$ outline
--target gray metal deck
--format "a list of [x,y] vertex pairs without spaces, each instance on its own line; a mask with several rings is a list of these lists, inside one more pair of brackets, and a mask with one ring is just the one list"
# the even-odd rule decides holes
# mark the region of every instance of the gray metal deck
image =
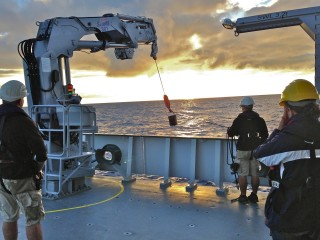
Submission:
[[[268,230],[264,224],[263,209],[267,191],[263,190],[258,193],[260,201],[258,204],[250,204],[244,205],[237,202],[231,203],[231,199],[236,198],[239,193],[236,188],[230,187],[229,194],[225,197],[216,196],[216,187],[200,183],[195,191],[190,193],[185,191],[186,182],[173,181],[173,185],[165,190],[159,188],[161,180],[148,177],[137,177],[136,181],[122,185],[121,177],[114,177],[96,175],[92,178],[86,178],[92,189],[57,200],[43,200],[47,214],[45,219],[42,223],[45,240],[89,240],[93,239],[105,240],[190,240],[223,239],[264,240],[270,239]],[[19,239],[26,239],[24,227],[24,216],[19,221]]]

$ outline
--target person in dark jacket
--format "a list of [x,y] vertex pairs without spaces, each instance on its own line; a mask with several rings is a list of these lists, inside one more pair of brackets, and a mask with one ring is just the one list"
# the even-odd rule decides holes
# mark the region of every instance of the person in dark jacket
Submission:
[[40,222],[44,216],[44,209],[42,203],[41,187],[39,186],[41,182],[40,172],[47,158],[47,152],[42,138],[35,124],[22,108],[24,102],[24,98],[27,94],[24,84],[16,80],[11,80],[2,85],[0,92],[0,98],[4,101],[0,108],[0,123],[4,120],[1,133],[0,170],[1,183],[0,188],[0,211],[3,218],[3,225],[2,227],[4,239],[17,239],[18,235],[18,221],[21,209],[24,213],[26,220],[26,234],[28,239],[42,239],[42,232]]
[[[260,184],[260,180],[258,174],[258,169],[259,165],[253,156],[253,151],[256,147],[267,139],[268,135],[268,130],[265,121],[257,112],[253,111],[254,99],[253,101],[252,97],[246,96],[241,100],[240,105],[242,112],[234,120],[230,128],[228,128],[227,133],[229,137],[239,136],[236,145],[237,152],[236,153],[236,163],[238,167],[233,170],[238,172],[239,178],[239,184],[241,193],[238,199],[239,203],[246,203],[249,201],[254,203],[258,202],[257,192]],[[252,193],[247,197],[246,195],[247,187],[248,183],[247,176],[251,176]]]
[[320,122],[319,124],[320,111],[317,102],[319,98],[318,92],[311,82],[302,79],[298,79],[291,82],[284,90],[281,95],[280,104],[283,108],[283,114],[278,128],[274,130],[266,142],[258,147],[254,153],[255,158],[263,164],[270,167],[269,175],[271,188],[266,201],[265,208],[266,225],[270,228],[270,234],[274,240],[282,240],[286,239],[295,240],[305,240],[309,239],[316,240],[320,239],[319,229],[320,227]]

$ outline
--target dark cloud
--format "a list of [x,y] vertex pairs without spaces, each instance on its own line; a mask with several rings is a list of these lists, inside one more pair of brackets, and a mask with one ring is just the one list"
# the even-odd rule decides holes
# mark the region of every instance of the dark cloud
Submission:
[[[232,32],[223,28],[220,21],[225,17],[232,16],[242,11],[237,6],[222,13],[217,13],[216,10],[226,8],[226,0],[199,0],[195,1],[177,0],[163,0],[159,1],[143,0],[133,0],[121,1],[107,0],[103,1],[97,0],[86,1],[82,0],[39,0],[19,1],[7,0],[2,2],[0,10],[0,55],[1,69],[21,69],[22,61],[17,52],[17,45],[22,40],[35,37],[37,32],[36,22],[55,17],[83,16],[101,16],[106,13],[118,13],[136,16],[144,16],[153,18],[157,32],[159,49],[158,58],[158,64],[162,69],[167,70],[176,68],[211,69],[227,66],[234,66],[240,69],[248,67],[280,70],[285,69],[299,70],[314,69],[314,43],[306,33],[299,27],[295,27],[242,34],[236,38]],[[154,62],[150,55],[150,46],[140,46],[135,52],[134,60],[116,60],[112,49],[92,54],[87,54],[83,52],[77,52],[71,60],[72,69],[80,69],[105,71],[107,75],[116,77],[137,75],[145,73],[157,73]],[[265,13],[317,6],[318,1],[314,0],[294,1],[280,1],[268,8],[264,7],[254,8],[246,12],[248,16]],[[189,40],[193,34],[197,34],[200,39],[202,48],[194,50]],[[0,77],[7,73],[0,71]]]

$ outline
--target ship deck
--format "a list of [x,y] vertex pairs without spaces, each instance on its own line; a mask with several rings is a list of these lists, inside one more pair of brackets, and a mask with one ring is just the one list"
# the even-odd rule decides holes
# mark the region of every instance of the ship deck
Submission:
[[[65,240],[88,240],[92,239],[107,240],[193,240],[207,239],[228,240],[236,239],[251,240],[264,240],[271,239],[267,228],[264,224],[263,212],[267,191],[262,189],[258,192],[259,200],[258,204],[242,204],[230,201],[239,195],[239,191],[234,187],[229,187],[229,193],[225,196],[217,196],[216,187],[207,183],[199,183],[197,189],[193,192],[186,192],[186,181],[173,181],[172,186],[164,190],[160,188],[160,179],[156,177],[137,177],[135,181],[128,183],[123,183],[121,177],[113,176],[96,175],[86,180],[92,189],[63,198],[55,200],[43,199],[46,215],[45,220],[42,221],[44,240],[54,240],[58,239]],[[19,223],[19,239],[26,239],[24,218],[22,214]]]

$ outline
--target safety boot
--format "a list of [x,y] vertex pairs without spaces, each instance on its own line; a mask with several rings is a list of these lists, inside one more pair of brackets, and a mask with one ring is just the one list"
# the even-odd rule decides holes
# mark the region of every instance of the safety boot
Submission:
[[248,200],[252,203],[257,203],[258,202],[258,198],[257,194],[256,194],[252,192],[250,195],[249,197],[248,195]]
[[248,203],[248,197],[245,195],[240,195],[238,199],[238,202],[243,203]]

